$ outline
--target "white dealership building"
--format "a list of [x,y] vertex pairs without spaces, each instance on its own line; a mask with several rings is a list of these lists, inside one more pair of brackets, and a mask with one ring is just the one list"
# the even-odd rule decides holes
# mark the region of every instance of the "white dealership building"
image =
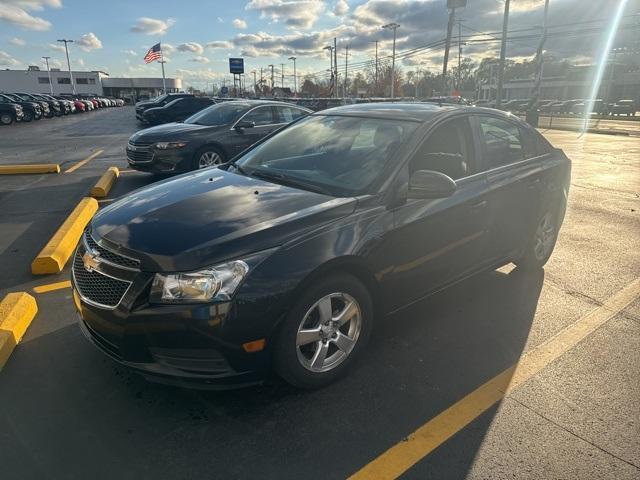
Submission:
[[[72,71],[76,93],[83,95],[113,96],[133,101],[140,98],[157,96],[163,92],[163,78],[136,78],[110,77],[108,73],[100,71]],[[52,69],[50,73],[37,67],[30,67],[26,70],[0,70],[0,92],[7,92],[44,93],[49,94],[53,91],[54,95],[72,93],[71,78],[68,71]],[[182,90],[182,80],[178,78],[165,78],[167,92],[178,92]],[[49,82],[49,74],[51,78]]]

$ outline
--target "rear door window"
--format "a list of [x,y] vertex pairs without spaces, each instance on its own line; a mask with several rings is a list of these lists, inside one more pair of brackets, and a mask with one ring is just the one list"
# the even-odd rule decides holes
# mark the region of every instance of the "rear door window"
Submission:
[[516,124],[495,117],[485,116],[479,116],[480,133],[487,165],[489,169],[498,167],[519,161],[525,158],[520,129]]
[[261,107],[258,107],[248,113],[243,117],[242,121],[247,121],[254,122],[256,126],[268,125],[276,123],[274,120],[271,106],[265,106]]
[[295,107],[285,106],[277,106],[276,111],[278,115],[278,123],[289,123],[307,114],[305,111]]

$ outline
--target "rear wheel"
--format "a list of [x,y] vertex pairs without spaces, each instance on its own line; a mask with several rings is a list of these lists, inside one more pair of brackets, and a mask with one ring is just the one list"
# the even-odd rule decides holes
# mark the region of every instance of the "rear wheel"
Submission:
[[373,323],[373,307],[370,294],[361,282],[351,275],[341,274],[331,276],[310,286],[290,311],[279,330],[274,349],[276,371],[287,382],[299,388],[317,388],[327,385],[341,376],[357,358],[367,342],[371,332]]
[[11,125],[14,121],[14,116],[9,113],[1,113],[0,116],[0,124],[7,125]]
[[193,170],[201,169],[219,165],[223,164],[225,162],[223,154],[217,148],[213,147],[204,147],[195,154],[192,167]]
[[532,238],[527,246],[524,254],[520,259],[515,262],[518,266],[531,269],[535,269],[543,267],[549,259],[554,249],[559,231],[558,216],[556,211],[550,210],[546,210],[539,218]]

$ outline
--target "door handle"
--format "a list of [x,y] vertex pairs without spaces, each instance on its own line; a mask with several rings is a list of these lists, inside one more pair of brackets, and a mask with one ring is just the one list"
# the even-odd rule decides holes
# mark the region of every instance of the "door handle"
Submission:
[[482,200],[484,201],[481,201],[474,203],[471,204],[470,207],[471,210],[476,210],[484,207],[487,205],[487,201],[486,200]]

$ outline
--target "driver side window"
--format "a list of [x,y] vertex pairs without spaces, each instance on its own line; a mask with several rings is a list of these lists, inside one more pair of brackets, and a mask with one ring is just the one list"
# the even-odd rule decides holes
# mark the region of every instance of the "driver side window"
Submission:
[[470,126],[466,117],[449,121],[437,127],[427,138],[421,146],[409,164],[410,174],[419,170],[428,170],[440,172],[455,180],[471,175],[475,172],[472,154],[473,146]]

